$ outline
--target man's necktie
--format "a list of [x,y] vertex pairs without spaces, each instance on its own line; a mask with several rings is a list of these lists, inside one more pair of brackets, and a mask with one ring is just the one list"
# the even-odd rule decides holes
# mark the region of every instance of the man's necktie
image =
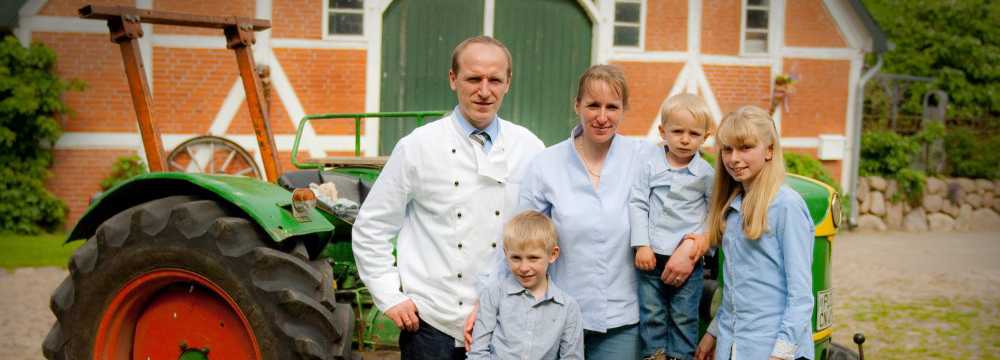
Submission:
[[469,135],[471,139],[477,143],[481,146],[485,147],[485,143],[490,140],[489,134],[484,131],[480,130],[475,130]]

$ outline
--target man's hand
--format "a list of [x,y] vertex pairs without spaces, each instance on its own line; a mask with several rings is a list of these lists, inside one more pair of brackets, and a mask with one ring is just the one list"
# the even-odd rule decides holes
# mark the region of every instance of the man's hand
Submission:
[[680,245],[674,251],[670,257],[661,275],[661,279],[665,284],[677,287],[681,286],[687,279],[693,271],[695,261],[690,258],[689,254],[696,251],[694,241],[682,241]]
[[685,235],[682,241],[682,244],[690,239],[695,245],[695,250],[689,254],[689,258],[693,261],[697,260],[707,252],[711,245],[709,242],[708,237],[703,234],[698,234],[690,233]]
[[649,246],[641,246],[637,248],[635,259],[635,266],[639,269],[645,271],[649,271],[654,269],[656,265],[656,258],[654,253]]
[[695,360],[714,360],[715,354],[716,341],[715,337],[710,334],[706,333],[702,338],[699,343],[696,349],[695,356]]
[[417,314],[417,308],[411,299],[408,299],[388,309],[385,313],[395,324],[398,327],[403,330],[413,332],[419,330],[419,318]]
[[464,328],[464,343],[466,352],[470,352],[471,348],[473,330],[475,322],[477,315],[479,304],[478,306],[478,302],[473,308],[472,312],[468,316],[465,323]]

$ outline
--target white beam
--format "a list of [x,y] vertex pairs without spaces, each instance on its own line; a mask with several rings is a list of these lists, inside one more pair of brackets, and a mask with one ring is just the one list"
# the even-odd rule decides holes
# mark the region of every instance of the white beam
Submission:
[[19,19],[20,26],[35,32],[60,32],[108,34],[108,29],[105,21],[97,20],[84,19],[73,17],[51,16],[36,15],[22,18]]
[[[297,128],[299,123],[305,115],[304,109],[295,91],[276,56],[271,52],[269,52],[269,58],[272,83],[276,92],[285,108],[288,116],[294,128]],[[310,124],[306,124],[303,130],[302,141],[302,145],[309,149],[310,156],[315,157],[325,157],[326,155],[321,146],[316,140],[318,136]]]

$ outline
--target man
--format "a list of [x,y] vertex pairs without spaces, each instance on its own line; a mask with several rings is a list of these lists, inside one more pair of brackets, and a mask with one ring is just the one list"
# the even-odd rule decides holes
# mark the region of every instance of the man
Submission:
[[[360,210],[353,232],[353,249],[360,275],[372,294],[376,305],[403,330],[399,341],[403,359],[464,359],[463,328],[477,302],[476,281],[491,269],[503,221],[515,207],[523,165],[545,145],[527,129],[499,118],[497,112],[510,86],[512,67],[510,53],[502,43],[490,37],[480,36],[466,39],[454,49],[449,77],[450,86],[457,96],[458,105],[448,116],[416,129],[399,141]],[[393,237],[396,241],[398,266],[393,264]]]

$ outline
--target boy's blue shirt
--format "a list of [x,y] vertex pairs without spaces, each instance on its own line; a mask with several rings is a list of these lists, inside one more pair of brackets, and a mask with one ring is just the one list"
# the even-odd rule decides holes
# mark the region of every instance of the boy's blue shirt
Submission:
[[583,330],[579,304],[549,280],[546,295],[539,300],[518,282],[512,274],[507,273],[491,285],[480,297],[480,303],[473,332],[473,343],[466,359],[495,359],[518,358],[541,359],[583,359]]
[[667,161],[666,147],[658,144],[649,144],[643,152],[643,162],[637,172],[629,197],[629,216],[631,227],[631,247],[648,246],[657,254],[671,255],[686,233],[702,233],[707,215],[707,206],[711,193],[715,172],[714,168],[696,152],[687,166],[680,168],[672,168]]

